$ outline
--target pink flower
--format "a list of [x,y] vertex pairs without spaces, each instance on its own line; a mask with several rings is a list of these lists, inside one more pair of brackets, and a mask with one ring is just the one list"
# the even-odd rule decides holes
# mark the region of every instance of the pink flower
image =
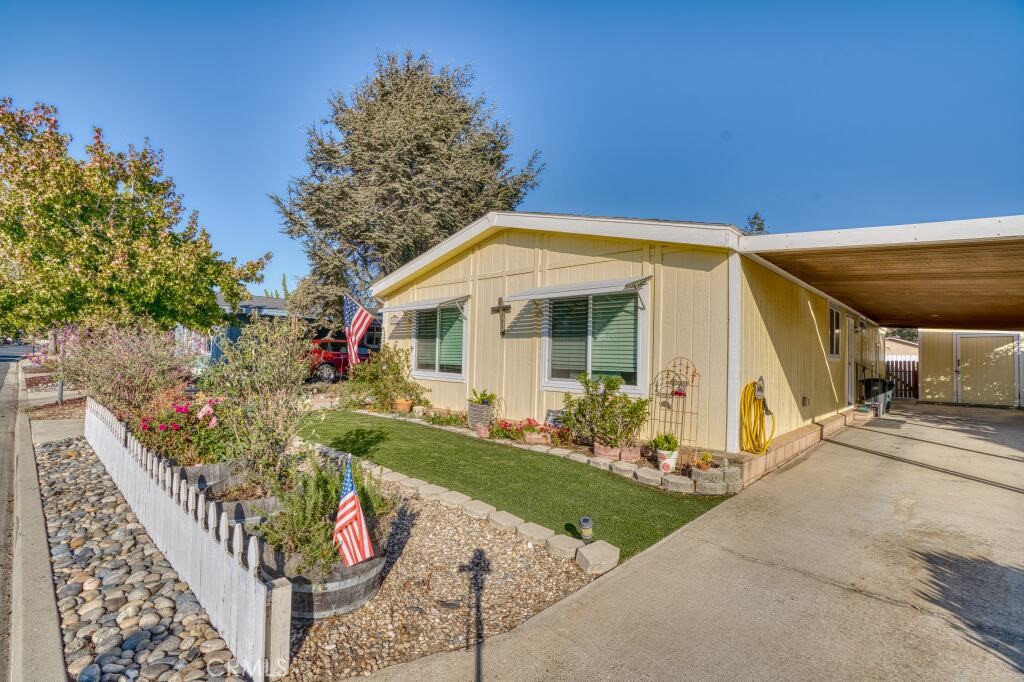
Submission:
[[213,416],[210,420],[208,426],[208,428],[213,428],[217,426],[218,420],[216,416]]
[[189,404],[184,404],[180,405],[176,404],[173,407],[176,412],[180,414],[188,414],[189,410]]
[[209,416],[213,414],[213,409],[209,401],[207,404],[203,406],[199,412],[198,411],[197,418],[200,420],[206,419]]
[[181,429],[181,425],[177,423],[171,423],[170,427],[171,427],[172,430],[177,431]]
[[168,427],[167,424],[161,424],[158,426],[158,430],[162,432],[166,431]]
[[141,427],[143,431],[148,431],[150,427],[150,426],[149,422],[143,421]]

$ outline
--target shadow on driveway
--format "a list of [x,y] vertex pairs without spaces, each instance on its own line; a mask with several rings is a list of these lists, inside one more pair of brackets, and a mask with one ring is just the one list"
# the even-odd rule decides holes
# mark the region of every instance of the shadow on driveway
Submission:
[[917,559],[923,563],[929,574],[922,589],[918,590],[918,595],[951,615],[953,624],[961,631],[966,639],[1004,660],[1017,672],[1024,674],[1024,568],[1002,565],[980,556],[965,556],[948,552],[913,552]]

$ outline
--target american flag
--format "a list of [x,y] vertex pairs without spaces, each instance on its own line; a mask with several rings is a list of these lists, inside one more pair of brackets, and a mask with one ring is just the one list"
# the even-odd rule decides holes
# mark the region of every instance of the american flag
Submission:
[[333,538],[345,565],[349,567],[373,557],[374,553],[371,545],[369,532],[363,514],[351,472],[351,462],[346,464],[346,471],[334,529]]
[[343,311],[344,315],[348,356],[349,363],[352,365],[360,363],[358,347],[374,319],[371,313],[349,296],[345,295],[343,303]]

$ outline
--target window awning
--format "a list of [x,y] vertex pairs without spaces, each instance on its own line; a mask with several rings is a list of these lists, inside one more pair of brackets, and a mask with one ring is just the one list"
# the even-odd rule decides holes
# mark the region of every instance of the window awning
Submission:
[[456,297],[448,297],[406,302],[408,303],[389,305],[382,308],[377,312],[384,314],[385,313],[428,310],[454,305],[461,308],[461,304],[468,300],[469,295]]
[[636,289],[649,280],[651,276],[635,277],[541,287],[527,290],[504,297],[505,301],[545,300],[549,299],[587,296],[622,292],[631,289]]

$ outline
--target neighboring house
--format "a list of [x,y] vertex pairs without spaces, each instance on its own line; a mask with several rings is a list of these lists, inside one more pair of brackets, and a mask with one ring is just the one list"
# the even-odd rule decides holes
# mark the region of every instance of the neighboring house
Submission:
[[[254,296],[240,302],[230,324],[215,329],[209,333],[198,332],[178,325],[175,330],[176,338],[199,353],[203,364],[216,361],[221,357],[221,352],[218,344],[222,334],[232,343],[238,339],[245,324],[255,315],[262,317],[288,317],[289,313],[286,299],[266,296]],[[365,356],[370,352],[379,349],[382,333],[379,321],[374,321],[360,344],[360,355]],[[347,365],[347,349],[344,332],[336,332],[330,344],[318,346],[318,348],[330,348],[331,352],[344,357],[335,363],[339,369]],[[231,308],[221,294],[217,293],[217,300],[220,307],[227,313],[231,313]],[[326,338],[326,330],[322,329],[313,335],[317,338]],[[312,321],[312,317],[305,320]]]
[[884,372],[880,327],[844,303],[823,295],[760,258],[740,257],[735,248],[743,233],[730,225],[493,212],[374,285],[371,293],[381,299],[385,339],[412,349],[413,376],[429,389],[432,405],[462,410],[472,389],[489,389],[501,396],[506,416],[539,418],[561,407],[564,393],[579,391],[578,374],[617,374],[631,396],[646,396],[657,375],[677,357],[689,358],[700,373],[700,391],[693,391],[697,442],[708,448],[737,451],[739,393],[743,385],[764,376],[769,406],[776,412],[779,435],[844,408],[859,398],[858,380]]
[[1011,407],[1024,405],[1024,362],[1022,358],[1022,332],[1013,331],[1005,332],[922,329],[920,333],[920,399],[924,401],[973,405]]
[[887,336],[884,341],[885,359],[892,359],[909,360],[918,358],[918,342],[906,340],[897,337]]

